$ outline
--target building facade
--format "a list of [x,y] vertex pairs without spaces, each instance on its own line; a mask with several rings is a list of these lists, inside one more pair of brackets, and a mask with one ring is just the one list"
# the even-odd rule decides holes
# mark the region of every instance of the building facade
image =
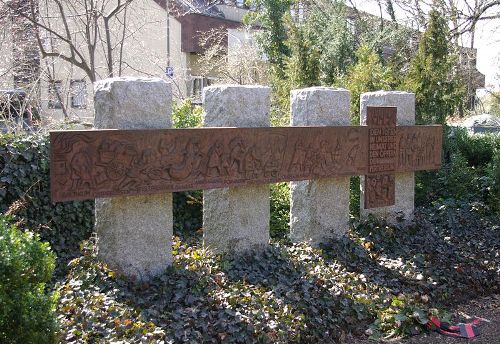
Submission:
[[89,2],[102,6],[93,10],[100,11],[98,18],[86,17],[89,10],[71,2],[59,1],[65,7],[58,7],[58,2],[39,2],[36,10],[38,14],[37,25],[29,19],[33,9],[28,0],[15,0],[16,6],[4,9],[8,12],[1,24],[0,89],[23,89],[37,102],[44,124],[57,123],[62,120],[93,121],[93,82],[100,79],[119,76],[158,77],[172,82],[175,98],[192,97],[199,101],[202,89],[216,79],[216,70],[211,76],[201,72],[200,57],[209,44],[203,44],[205,34],[211,30],[221,30],[226,35],[222,43],[228,45],[227,30],[239,30],[242,26],[241,21],[247,10],[229,5],[211,6],[202,1],[192,2],[181,0],[134,0],[113,14],[120,2],[95,0]]

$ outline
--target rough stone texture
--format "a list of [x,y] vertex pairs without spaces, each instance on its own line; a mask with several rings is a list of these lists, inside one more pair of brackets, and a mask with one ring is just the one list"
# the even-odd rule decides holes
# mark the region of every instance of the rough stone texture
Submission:
[[[398,217],[403,216],[406,221],[413,221],[415,187],[414,172],[408,172],[406,173],[395,173],[395,205],[387,207],[368,209],[363,209],[364,199],[364,177],[361,177],[361,216],[366,216],[369,214],[373,214],[379,217],[385,218],[389,223],[398,223]],[[378,91],[360,94],[360,125],[366,125],[367,106],[397,106],[397,125],[415,125],[415,96],[413,93],[394,91]]]
[[[331,238],[342,236],[348,230],[349,220],[349,177],[337,177],[333,178],[325,178],[312,181],[290,182],[291,196],[290,227],[290,237],[293,242],[308,241],[313,245],[317,245]],[[347,90],[318,87],[314,87],[291,91],[291,126],[350,126],[350,118],[349,109],[350,95]]]
[[[95,226],[98,238],[98,255],[100,259],[125,275],[144,281],[162,272],[172,261],[172,234],[173,222],[171,193],[164,194],[96,199]],[[125,129],[166,128],[170,127],[172,98],[171,85],[160,79],[120,78],[114,78],[96,82],[95,87],[95,125],[97,129]]]
[[172,96],[171,85],[162,79],[156,78],[142,78],[123,77],[119,78],[111,78],[96,82],[94,86],[95,95],[94,99],[95,113],[95,120],[94,124],[96,128],[101,129],[111,128],[116,129],[152,129],[167,128],[171,127],[171,118]]
[[205,112],[203,120],[205,127],[267,127],[271,124],[269,118],[270,104],[269,95],[270,91],[269,87],[258,86],[220,85],[203,88],[203,104]]
[[291,91],[291,126],[350,126],[349,104],[350,100],[350,92],[344,89],[340,89],[323,87],[310,87]]
[[[204,190],[203,201],[203,209],[204,246],[218,252],[229,252],[236,253],[266,246],[269,241],[270,206],[268,185],[258,185],[241,187],[208,190]],[[269,98],[270,88],[261,86],[247,86],[222,85],[206,87],[203,92],[204,116],[204,127],[264,127],[269,126],[269,117],[270,103]]]

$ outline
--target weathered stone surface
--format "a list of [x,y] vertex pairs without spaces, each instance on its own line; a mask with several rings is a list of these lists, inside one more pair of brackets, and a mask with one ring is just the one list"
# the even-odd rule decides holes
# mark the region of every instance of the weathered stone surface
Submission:
[[172,262],[171,244],[173,220],[172,205],[172,193],[164,194],[96,199],[96,206],[95,210],[96,220],[95,224],[98,237],[98,255],[101,260],[128,276],[142,280],[146,280],[164,271],[167,266]]
[[270,90],[269,87],[253,85],[246,86],[236,85],[219,85],[203,88],[203,104],[205,112],[203,120],[205,127],[268,127],[270,124],[269,116],[270,106],[269,94]]
[[[98,257],[113,268],[126,275],[141,280],[146,280],[160,273],[172,262],[171,243],[173,222],[172,217],[172,193],[154,195],[96,199],[95,226],[98,238]],[[170,84],[160,79],[116,78],[100,81],[95,84],[95,124],[97,129],[129,129],[166,128],[170,127],[172,95]]]
[[152,129],[167,128],[171,127],[171,118],[172,96],[171,85],[162,79],[156,78],[143,78],[121,77],[106,79],[95,83],[94,87],[95,95],[94,99],[95,103],[95,128],[102,129]]
[[323,87],[312,87],[308,88],[291,90],[291,126],[350,126],[350,117],[349,110],[350,92],[344,89],[340,89]]
[[[291,182],[290,239],[295,242],[308,241],[313,245],[317,245],[331,238],[343,235],[348,230],[349,212],[349,177],[336,177],[332,178],[324,178],[312,181]],[[346,126],[350,125],[349,106],[350,93],[345,90],[320,87],[304,88],[291,91],[291,125],[296,126],[315,126],[319,125],[332,126]]]
[[[269,224],[270,218],[269,185],[264,185],[217,189],[204,191],[203,200],[203,210],[204,246],[219,252],[240,252],[265,246],[269,241]],[[262,127],[269,126],[269,113],[270,107],[269,98],[270,88],[260,86],[244,86],[223,85],[204,88],[203,101],[205,111],[204,122],[204,127]]]
[[[407,172],[403,173],[396,173],[395,182],[395,204],[391,206],[371,209],[364,209],[364,177],[361,177],[361,216],[365,216],[372,214],[386,219],[391,223],[398,223],[398,217],[402,216],[407,221],[412,221],[414,209],[414,190],[415,186],[414,177],[414,172]],[[367,106],[393,106],[397,107],[397,125],[415,125],[415,96],[413,93],[394,91],[378,91],[374,92],[363,93],[360,97],[360,125],[366,125]]]

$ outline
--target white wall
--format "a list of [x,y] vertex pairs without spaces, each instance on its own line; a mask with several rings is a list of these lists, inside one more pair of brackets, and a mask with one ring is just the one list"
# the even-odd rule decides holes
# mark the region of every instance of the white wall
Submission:
[[[159,77],[165,79],[170,79],[164,74],[167,66],[167,12],[152,0],[135,0],[127,10],[126,38],[123,45],[123,54],[121,76],[130,76]],[[53,66],[55,73],[55,79],[63,82],[64,99],[69,116],[86,121],[93,121],[93,87],[88,77],[84,71],[60,59],[48,59],[42,62],[42,66],[48,65]],[[170,21],[170,40],[171,64],[175,70],[173,91],[175,95],[185,95],[185,84],[186,56],[180,52],[181,36],[180,23],[171,16]],[[87,81],[87,109],[71,109],[70,80],[83,79]],[[41,92],[43,113],[49,122],[64,119],[62,110],[48,109],[48,78],[42,79],[42,88]],[[109,77],[104,46],[98,48],[96,56],[96,69],[99,80]],[[119,42],[123,34],[123,26],[117,24],[110,29],[113,42]],[[119,62],[119,46],[116,46],[113,54],[114,60]],[[120,76],[120,65],[116,62],[114,66],[114,76]],[[86,42],[80,38],[79,43],[85,52]],[[52,25],[63,25],[60,20]],[[75,28],[80,24],[70,22]],[[42,8],[41,13],[45,13]]]

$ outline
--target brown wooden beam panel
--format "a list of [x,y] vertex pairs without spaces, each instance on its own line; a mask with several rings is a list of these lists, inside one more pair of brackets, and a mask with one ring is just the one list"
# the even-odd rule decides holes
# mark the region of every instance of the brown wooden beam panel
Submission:
[[53,201],[79,200],[104,197],[158,193],[198,189],[205,189],[282,181],[303,180],[345,175],[358,175],[367,173],[368,151],[367,127],[285,127],[281,128],[213,128],[191,129],[135,130],[104,130],[51,132],[51,192]]

